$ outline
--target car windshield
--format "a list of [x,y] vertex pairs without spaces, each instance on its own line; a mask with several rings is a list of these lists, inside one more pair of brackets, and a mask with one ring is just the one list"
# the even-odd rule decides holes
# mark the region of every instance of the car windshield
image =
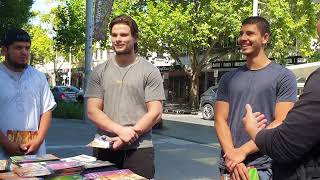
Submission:
[[212,86],[206,91],[212,92],[216,92],[216,91],[218,88],[218,86]]
[[76,92],[74,93],[80,92],[78,91],[80,90],[75,87],[72,86],[68,87],[59,87],[60,91],[63,92]]

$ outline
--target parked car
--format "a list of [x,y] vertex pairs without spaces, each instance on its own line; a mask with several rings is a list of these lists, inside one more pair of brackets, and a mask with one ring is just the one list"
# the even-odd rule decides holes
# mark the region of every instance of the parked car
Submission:
[[76,99],[78,102],[83,103],[84,101],[84,92],[81,88],[77,94],[76,92]]
[[207,89],[202,95],[201,93],[200,102],[200,109],[202,113],[203,118],[207,120],[212,120],[214,115],[214,104],[216,100],[217,97],[216,92],[218,88],[217,84],[216,86],[212,86]]
[[[77,97],[80,93],[80,91],[77,87],[71,86],[56,86],[51,89],[51,90],[53,94],[54,98],[56,102],[62,102],[60,101],[67,102],[77,102]],[[82,95],[83,97],[83,94]]]

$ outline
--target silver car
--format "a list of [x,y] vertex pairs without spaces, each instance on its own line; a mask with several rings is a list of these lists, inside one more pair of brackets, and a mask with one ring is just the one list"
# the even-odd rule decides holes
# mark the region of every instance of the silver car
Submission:
[[203,119],[210,120],[212,120],[214,115],[214,106],[217,96],[216,92],[218,88],[217,84],[216,86],[212,86],[210,87],[201,95],[200,100],[200,109],[202,113]]
[[56,86],[51,89],[51,90],[53,94],[54,98],[56,102],[62,102],[60,101],[67,102],[77,102],[77,96],[80,91],[79,89],[73,86]]

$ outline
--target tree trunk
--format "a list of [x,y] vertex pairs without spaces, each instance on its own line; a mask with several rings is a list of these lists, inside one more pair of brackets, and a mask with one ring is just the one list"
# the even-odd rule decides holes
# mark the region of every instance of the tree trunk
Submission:
[[197,109],[199,106],[199,81],[201,72],[196,71],[192,71],[190,75],[191,75],[190,79],[191,85],[190,91],[191,103],[190,101],[191,106],[193,109]]

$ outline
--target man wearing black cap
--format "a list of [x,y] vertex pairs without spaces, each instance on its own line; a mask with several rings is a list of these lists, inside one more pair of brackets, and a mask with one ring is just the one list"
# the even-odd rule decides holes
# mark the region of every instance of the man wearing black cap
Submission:
[[51,122],[52,115],[52,111],[56,105],[45,76],[40,72],[28,65],[28,61],[30,54],[31,39],[28,33],[21,29],[12,28],[7,31],[1,39],[1,55],[4,55],[5,59],[4,63],[0,63],[0,84],[2,85],[0,89],[0,159],[4,159],[12,155],[35,154],[45,154],[45,147],[44,140]]

